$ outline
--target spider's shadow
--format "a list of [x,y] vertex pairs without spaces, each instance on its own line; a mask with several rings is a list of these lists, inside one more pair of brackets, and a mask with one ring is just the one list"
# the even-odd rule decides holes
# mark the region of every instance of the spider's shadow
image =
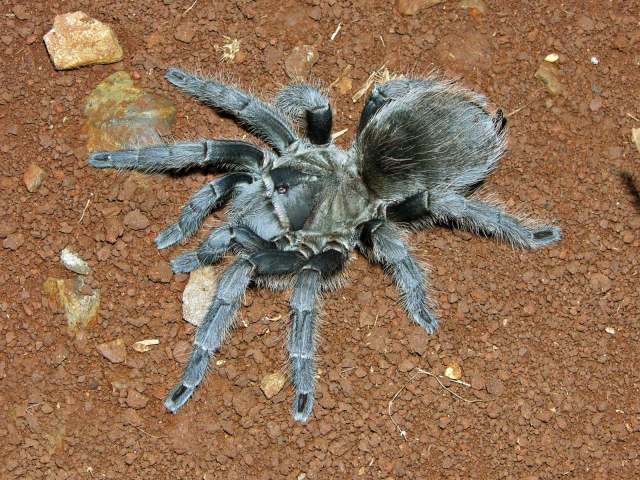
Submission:
[[634,175],[626,171],[619,172],[619,174],[623,181],[629,193],[633,196],[635,208],[640,212],[640,191],[637,180]]

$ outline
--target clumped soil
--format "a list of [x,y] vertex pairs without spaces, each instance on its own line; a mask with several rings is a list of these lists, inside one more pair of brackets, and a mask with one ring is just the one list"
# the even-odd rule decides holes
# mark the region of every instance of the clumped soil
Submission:
[[[487,478],[636,478],[640,469],[639,314],[640,210],[624,171],[639,178],[638,153],[630,140],[632,127],[640,127],[639,36],[640,6],[635,2],[494,1],[485,13],[462,9],[450,0],[412,16],[401,16],[391,2],[317,1],[196,2],[179,0],[121,2],[55,1],[2,4],[0,20],[2,61],[0,80],[1,235],[0,300],[0,477],[9,479],[148,478],[156,479]],[[177,274],[168,281],[160,265],[181,249],[157,252],[152,238],[175,217],[191,192],[206,180],[204,174],[133,182],[127,175],[88,168],[82,106],[91,89],[116,70],[127,70],[144,87],[177,103],[176,138],[241,136],[239,128],[171,88],[162,78],[167,66],[229,74],[256,92],[271,94],[288,79],[283,65],[294,46],[313,45],[319,55],[311,75],[327,86],[346,71],[354,88],[341,94],[333,87],[336,130],[350,128],[338,143],[349,144],[363,103],[350,97],[372,72],[385,64],[390,71],[422,73],[436,67],[484,93],[510,116],[510,151],[485,186],[513,209],[561,224],[565,238],[555,246],[536,252],[516,251],[496,241],[439,228],[411,235],[416,254],[431,265],[432,296],[437,302],[442,327],[431,337],[409,323],[389,278],[359,257],[352,262],[348,286],[326,297],[319,357],[318,400],[309,424],[295,424],[290,417],[291,387],[268,400],[258,386],[264,375],[286,370],[287,294],[251,290],[237,325],[204,384],[177,416],[166,413],[161,400],[180,374],[194,330],[181,319],[181,295],[188,278]],[[122,63],[55,72],[41,40],[56,15],[80,9],[114,27],[126,54]],[[57,259],[65,245],[73,248],[93,267],[84,289],[101,289],[100,315],[83,336],[68,334],[63,313],[42,291],[46,277],[74,278]],[[558,74],[565,93],[553,97],[534,74],[548,53],[559,53]],[[96,346],[120,338],[126,346],[126,361],[112,364]],[[32,161],[47,172],[42,187],[30,194],[22,177]],[[139,231],[111,223],[137,209],[151,221]],[[466,386],[420,373],[418,369],[440,374],[452,363],[459,363]],[[223,36],[240,39],[240,55],[231,64],[220,61]],[[161,340],[150,352],[138,353],[130,345],[147,337]],[[224,218],[217,213],[207,225]]]

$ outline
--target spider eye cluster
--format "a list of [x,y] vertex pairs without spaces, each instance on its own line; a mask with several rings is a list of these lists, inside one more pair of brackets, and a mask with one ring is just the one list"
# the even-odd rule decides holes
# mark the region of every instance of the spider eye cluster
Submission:
[[287,193],[289,189],[289,186],[285,184],[280,184],[275,187],[275,189],[277,193],[282,195]]

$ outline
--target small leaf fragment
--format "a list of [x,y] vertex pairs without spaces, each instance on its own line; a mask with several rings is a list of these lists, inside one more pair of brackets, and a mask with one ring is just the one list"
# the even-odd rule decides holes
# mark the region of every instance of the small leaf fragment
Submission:
[[159,339],[146,339],[134,343],[133,345],[133,349],[138,352],[142,353],[150,351],[152,345],[157,345],[160,343]]

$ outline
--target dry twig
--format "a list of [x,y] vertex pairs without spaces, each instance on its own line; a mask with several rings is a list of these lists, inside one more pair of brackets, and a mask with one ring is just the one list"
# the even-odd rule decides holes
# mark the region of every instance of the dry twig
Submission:
[[478,399],[471,400],[461,396],[443,384],[440,378],[446,378],[450,381],[470,388],[471,385],[463,381],[450,379],[446,377],[438,375],[426,370],[418,368],[416,373],[411,376],[408,382],[403,385],[392,397],[388,404],[388,414],[392,422],[404,440],[407,441],[407,431],[400,427],[400,426],[393,417],[392,407],[394,402],[403,391],[420,375],[427,375],[435,378],[440,386],[454,397],[467,403],[477,403],[486,402],[486,400]]

